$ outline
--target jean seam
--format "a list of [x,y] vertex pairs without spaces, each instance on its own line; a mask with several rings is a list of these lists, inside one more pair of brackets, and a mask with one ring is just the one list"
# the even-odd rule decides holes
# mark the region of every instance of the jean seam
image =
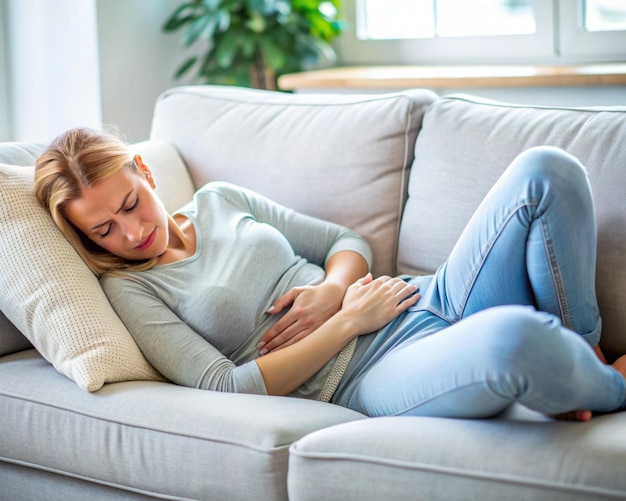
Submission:
[[565,327],[570,328],[572,326],[569,307],[565,299],[567,297],[565,289],[565,285],[563,281],[563,277],[557,264],[557,259],[554,250],[553,242],[550,236],[547,224],[543,219],[540,219],[545,252],[547,257],[553,282],[556,292],[561,319]]
[[432,306],[428,305],[427,306],[419,307],[418,308],[412,307],[407,310],[409,312],[417,312],[424,311],[430,313],[441,320],[445,322],[450,326],[454,324],[458,320],[450,318],[438,309]]

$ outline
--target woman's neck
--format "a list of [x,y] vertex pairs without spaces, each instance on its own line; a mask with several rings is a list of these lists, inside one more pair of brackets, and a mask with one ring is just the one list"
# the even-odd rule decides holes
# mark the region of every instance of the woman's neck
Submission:
[[159,258],[158,263],[159,265],[172,263],[192,256],[196,250],[196,239],[195,228],[191,220],[185,216],[179,214],[174,216],[169,216],[168,221],[169,242],[166,250]]

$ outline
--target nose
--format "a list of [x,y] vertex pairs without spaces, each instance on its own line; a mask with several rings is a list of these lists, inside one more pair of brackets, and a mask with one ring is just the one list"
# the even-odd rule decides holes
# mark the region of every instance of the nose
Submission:
[[143,228],[139,221],[134,219],[125,220],[122,229],[124,234],[129,241],[133,243],[137,243],[141,241],[143,236]]

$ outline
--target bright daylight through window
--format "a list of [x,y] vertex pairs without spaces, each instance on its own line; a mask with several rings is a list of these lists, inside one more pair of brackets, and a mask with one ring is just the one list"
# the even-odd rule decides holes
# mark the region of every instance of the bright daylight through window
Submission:
[[474,36],[513,34],[527,34],[535,32],[535,23],[530,0],[474,0],[470,2],[466,0],[362,0],[363,21],[361,25],[360,39],[387,39],[445,37]]
[[626,30],[626,0],[585,0],[585,28],[589,31],[599,31]]
[[[360,10],[361,20],[359,27],[359,39],[402,39],[444,37],[458,37],[504,35],[533,34],[536,29],[535,18],[531,0],[429,0],[361,0]],[[626,30],[626,0],[583,0],[584,27],[589,31]]]

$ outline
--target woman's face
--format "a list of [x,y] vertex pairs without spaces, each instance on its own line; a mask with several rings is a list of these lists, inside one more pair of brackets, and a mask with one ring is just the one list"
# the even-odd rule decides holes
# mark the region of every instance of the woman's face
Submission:
[[130,168],[124,168],[106,179],[90,187],[84,187],[80,198],[66,204],[64,208],[65,217],[90,239],[101,247],[115,255],[128,260],[146,260],[162,255],[167,249],[169,241],[168,215],[155,193],[152,179],[149,169],[137,158],[136,163],[141,170],[137,171]]

